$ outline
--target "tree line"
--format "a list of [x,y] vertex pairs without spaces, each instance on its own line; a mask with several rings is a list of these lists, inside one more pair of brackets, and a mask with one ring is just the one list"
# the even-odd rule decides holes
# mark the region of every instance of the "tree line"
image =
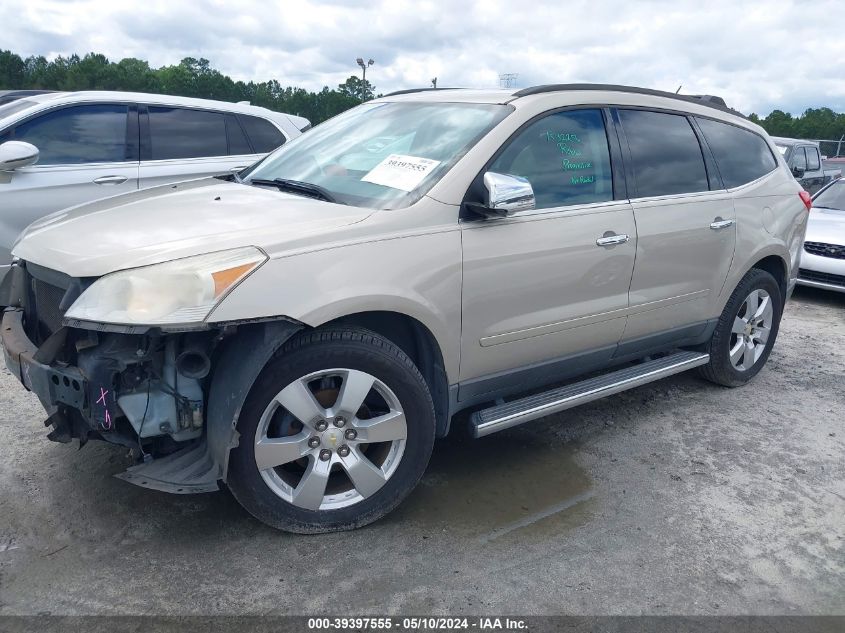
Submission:
[[75,55],[47,60],[43,55],[24,58],[8,50],[0,50],[0,89],[38,89],[68,91],[87,90],[109,90],[143,92],[220,100],[231,102],[244,101],[273,110],[307,117],[314,125],[373,97],[375,89],[371,83],[353,75],[335,89],[324,87],[320,91],[312,92],[299,87],[285,86],[275,79],[262,82],[248,81],[236,81],[213,68],[207,59],[184,58],[179,64],[153,68],[143,60],[128,57],[115,63],[102,54],[90,53],[83,56]]
[[[314,125],[375,96],[375,86],[353,75],[333,90],[326,86],[315,92],[292,86],[284,86],[277,80],[258,82],[235,81],[212,67],[207,59],[185,58],[178,64],[153,68],[144,60],[129,58],[114,62],[101,54],[74,55],[47,60],[44,56],[22,57],[8,50],[0,50],[0,89],[105,90],[135,91],[232,101],[245,101],[274,110],[307,117]],[[845,135],[845,113],[837,113],[827,107],[807,109],[797,117],[777,109],[763,118],[753,112],[749,117],[773,135],[809,139],[838,139]]]
[[[837,141],[845,135],[845,113],[837,113],[827,107],[820,108],[809,108],[797,117],[777,109],[762,119],[755,113],[750,114],[748,118],[761,126],[771,135],[793,138]],[[842,147],[845,152],[845,140],[843,140]]]

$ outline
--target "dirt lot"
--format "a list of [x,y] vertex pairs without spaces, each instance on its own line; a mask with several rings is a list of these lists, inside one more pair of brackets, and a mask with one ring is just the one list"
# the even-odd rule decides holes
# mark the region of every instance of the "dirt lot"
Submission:
[[92,443],[82,450],[45,441],[40,405],[4,369],[0,376],[0,614],[196,614],[237,613],[262,614],[500,613],[523,614],[845,614],[845,296],[799,290],[787,311],[770,363],[751,386],[725,390],[685,374],[476,442],[450,438],[439,443],[422,485],[398,511],[371,527],[351,533],[305,537],[277,533],[248,516],[226,492],[181,498],[138,488],[110,477],[125,463],[121,449]]

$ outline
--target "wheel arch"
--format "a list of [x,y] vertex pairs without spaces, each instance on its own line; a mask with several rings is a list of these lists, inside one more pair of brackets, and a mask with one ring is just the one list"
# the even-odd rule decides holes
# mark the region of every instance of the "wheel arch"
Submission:
[[436,432],[438,437],[444,437],[449,431],[449,414],[448,379],[442,351],[437,339],[429,328],[421,321],[407,314],[388,310],[372,310],[344,315],[323,323],[319,327],[338,325],[364,328],[386,338],[408,355],[417,367],[428,385],[434,404],[437,425]]
[[790,276],[793,272],[790,263],[789,251],[784,246],[770,245],[759,250],[746,260],[745,265],[731,273],[723,287],[718,305],[718,314],[724,309],[734,290],[749,271],[756,268],[770,273],[777,281],[784,304],[787,298]]
[[787,299],[788,285],[788,265],[782,256],[778,255],[767,255],[753,264],[749,269],[758,269],[763,270],[771,274],[777,282],[781,293],[782,302],[785,304]]
[[212,365],[213,369],[207,389],[206,442],[206,452],[220,480],[226,481],[230,450],[238,446],[239,436],[236,428],[239,417],[250,391],[261,372],[273,356],[290,338],[303,329],[304,325],[293,320],[280,318],[272,321],[239,325],[235,333],[226,337],[214,351]]
[[239,326],[237,332],[224,340],[214,354],[214,370],[208,390],[208,406],[206,438],[209,455],[217,467],[220,479],[226,480],[229,452],[238,445],[239,438],[236,429],[240,412],[253,385],[261,372],[276,352],[293,336],[303,330],[335,325],[362,327],[388,339],[407,354],[419,369],[428,386],[434,402],[437,437],[444,437],[449,431],[449,417],[448,379],[441,348],[431,329],[419,320],[405,313],[382,310],[341,315],[315,325],[288,319],[281,319]]

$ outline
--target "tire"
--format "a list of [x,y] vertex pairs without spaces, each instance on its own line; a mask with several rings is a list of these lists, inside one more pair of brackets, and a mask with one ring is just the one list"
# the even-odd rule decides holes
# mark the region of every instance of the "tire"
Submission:
[[398,506],[417,484],[427,465],[433,448],[435,432],[434,406],[425,380],[407,355],[385,338],[367,330],[354,328],[330,328],[303,333],[285,344],[260,374],[250,392],[238,420],[239,446],[230,453],[227,483],[238,502],[255,517],[272,527],[291,532],[312,534],[353,529],[374,522]]
[[[752,269],[740,281],[726,305],[706,350],[710,355],[709,363],[700,367],[699,372],[704,378],[717,384],[729,387],[741,386],[751,380],[765,365],[777,336],[784,303],[779,285],[771,274],[761,269]],[[756,307],[751,310],[754,314],[748,314],[755,295],[758,302]],[[760,322],[759,328],[753,325]]]

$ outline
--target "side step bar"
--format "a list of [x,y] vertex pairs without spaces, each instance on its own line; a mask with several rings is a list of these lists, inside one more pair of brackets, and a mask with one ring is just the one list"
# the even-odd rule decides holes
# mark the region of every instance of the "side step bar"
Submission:
[[691,369],[709,362],[709,354],[696,352],[681,351],[653,360],[611,372],[607,374],[501,404],[473,413],[470,418],[471,435],[478,438],[617,393]]

